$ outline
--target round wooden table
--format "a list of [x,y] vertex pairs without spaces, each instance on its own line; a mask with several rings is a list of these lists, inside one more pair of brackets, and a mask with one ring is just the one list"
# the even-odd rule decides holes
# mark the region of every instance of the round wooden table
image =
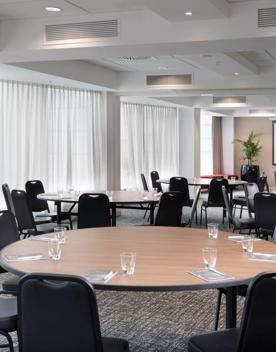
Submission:
[[[92,269],[117,271],[117,275],[105,283],[95,283],[95,287],[99,289],[149,291],[163,291],[194,290],[212,288],[229,287],[229,297],[227,296],[227,327],[235,326],[235,286],[249,283],[252,278],[261,272],[268,271],[276,271],[276,263],[255,261],[248,260],[247,254],[242,252],[241,243],[236,243],[227,239],[230,233],[221,232],[217,240],[208,239],[207,230],[200,229],[141,226],[137,227],[98,228],[68,231],[68,240],[63,247],[61,260],[56,262],[48,258],[48,251],[47,242],[38,241],[27,239],[16,242],[4,248],[0,254],[0,263],[5,269],[19,275],[35,272],[82,275]],[[217,270],[233,277],[233,280],[218,282],[206,282],[190,274],[190,272],[204,267],[201,252],[203,247],[218,247]],[[137,253],[135,274],[131,276],[123,275],[120,266],[120,253],[130,251]],[[38,252],[43,254],[47,259],[34,261],[9,261],[5,259],[7,255],[26,254],[32,252]],[[254,251],[264,253],[276,253],[276,244],[262,240],[254,243]]]
[[150,218],[150,223],[153,224],[154,220],[154,212],[155,204],[159,202],[160,198],[160,195],[157,195],[152,192],[145,192],[123,191],[101,191],[89,190],[91,191],[73,192],[65,192],[61,194],[55,193],[42,193],[37,196],[38,199],[42,199],[48,201],[54,201],[57,206],[57,222],[61,224],[61,203],[72,203],[74,207],[74,205],[78,203],[79,196],[83,193],[103,193],[109,195],[110,206],[112,213],[112,226],[116,226],[116,209],[119,208],[131,209],[146,210],[146,208],[141,206],[143,204],[149,204]]

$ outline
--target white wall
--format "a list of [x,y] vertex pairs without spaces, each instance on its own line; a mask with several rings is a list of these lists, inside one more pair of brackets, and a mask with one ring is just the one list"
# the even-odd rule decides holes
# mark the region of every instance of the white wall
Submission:
[[232,117],[231,117],[226,116],[222,117],[222,128],[223,150],[223,172],[227,174],[231,174],[234,173],[234,144],[232,143],[235,137],[234,136],[234,118]]

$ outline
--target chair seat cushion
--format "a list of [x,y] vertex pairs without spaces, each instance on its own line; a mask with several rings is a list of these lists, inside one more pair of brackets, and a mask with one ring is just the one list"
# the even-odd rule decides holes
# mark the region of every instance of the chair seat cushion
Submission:
[[20,282],[20,277],[16,275],[12,275],[11,278],[8,279],[3,282],[2,285],[3,290],[6,291],[14,292],[16,293],[18,286],[19,280]]
[[17,328],[17,301],[16,297],[0,297],[0,330],[6,331],[7,332],[11,332],[16,330]]
[[240,197],[234,198],[232,200],[232,204],[235,205],[245,206],[247,205],[246,198],[241,196]]
[[235,218],[234,217],[233,222],[236,228],[243,229],[255,229],[256,227],[255,219],[253,218]]
[[128,352],[129,350],[129,346],[128,341],[125,340],[120,338],[106,337],[102,337],[103,347],[103,351],[106,352]]
[[190,199],[190,201],[185,201],[183,202],[183,206],[190,207],[192,207],[193,203],[193,199]]
[[188,351],[191,352],[236,352],[238,343],[239,335],[239,329],[230,329],[226,330],[210,333],[204,334],[191,337],[188,343]]

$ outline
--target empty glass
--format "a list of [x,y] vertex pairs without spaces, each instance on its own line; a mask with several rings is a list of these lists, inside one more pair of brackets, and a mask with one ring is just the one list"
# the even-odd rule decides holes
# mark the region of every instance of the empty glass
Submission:
[[61,245],[60,241],[56,238],[54,238],[48,241],[48,249],[49,257],[53,259],[54,260],[60,260],[61,256]]
[[218,233],[219,225],[216,223],[209,223],[208,226],[208,235],[210,239],[217,239],[218,237]]
[[108,191],[107,189],[106,194],[111,202],[112,199],[113,197],[113,191]]
[[245,235],[242,240],[241,242],[243,251],[248,253],[252,253],[253,252],[254,242],[254,236],[250,235]]
[[55,227],[54,230],[55,236],[53,236],[59,240],[61,244],[64,244],[66,241],[66,234],[67,228],[65,227]]
[[216,267],[217,255],[217,248],[210,247],[206,247],[202,249],[202,255],[203,261],[205,265],[205,267],[209,269],[210,268],[214,268]]
[[136,258],[136,253],[131,252],[127,252],[125,253],[121,253],[120,256],[121,262],[121,266],[123,273],[129,275],[133,275],[135,270]]

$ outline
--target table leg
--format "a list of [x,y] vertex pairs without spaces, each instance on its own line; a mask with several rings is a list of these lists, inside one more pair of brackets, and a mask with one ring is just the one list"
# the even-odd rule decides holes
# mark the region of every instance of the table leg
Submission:
[[237,305],[237,288],[235,287],[227,287],[226,290],[226,328],[235,328],[236,326]]
[[111,224],[114,228],[116,225],[116,204],[112,204],[111,207],[111,214],[112,212],[111,217]]
[[154,203],[150,203],[150,224],[153,225],[154,223],[154,215],[155,205]]

